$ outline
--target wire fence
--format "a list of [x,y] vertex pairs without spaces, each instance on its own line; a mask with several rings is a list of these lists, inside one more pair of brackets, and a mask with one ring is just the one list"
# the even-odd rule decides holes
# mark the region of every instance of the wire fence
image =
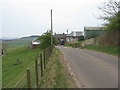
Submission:
[[32,62],[30,66],[33,66],[25,69],[27,70],[23,71],[23,73],[19,76],[20,78],[19,79],[14,86],[14,88],[39,88],[39,87],[41,83],[40,84],[41,78],[42,78],[44,74],[44,70],[47,68],[47,64],[48,62],[54,47],[55,46],[51,46],[42,51],[42,53],[41,53],[34,58],[34,62]]

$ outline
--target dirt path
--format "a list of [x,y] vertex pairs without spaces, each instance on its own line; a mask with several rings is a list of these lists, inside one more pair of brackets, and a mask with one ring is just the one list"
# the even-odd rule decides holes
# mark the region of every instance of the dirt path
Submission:
[[74,73],[74,75],[76,78],[77,84],[79,84],[79,87],[82,88],[117,88],[118,86],[118,58],[110,55],[104,54],[102,53],[89,50],[75,48],[71,48],[60,46],[56,46],[57,48],[61,50],[64,54],[65,60],[71,65],[69,65]]

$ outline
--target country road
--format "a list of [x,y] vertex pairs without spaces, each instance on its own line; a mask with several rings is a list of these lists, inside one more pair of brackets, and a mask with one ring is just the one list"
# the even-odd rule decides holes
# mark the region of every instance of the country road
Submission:
[[66,47],[62,46],[57,46],[55,47],[59,49],[63,52],[65,60],[71,65],[72,69],[76,75],[77,80],[81,88],[118,88],[118,58],[114,56],[108,55],[103,53],[90,50],[75,48]]

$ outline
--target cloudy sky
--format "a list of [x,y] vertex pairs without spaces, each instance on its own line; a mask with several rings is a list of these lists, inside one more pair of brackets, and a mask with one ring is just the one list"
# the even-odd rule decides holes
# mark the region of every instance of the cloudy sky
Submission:
[[50,9],[54,10],[53,11],[53,32],[60,33],[66,33],[67,28],[68,29],[70,34],[71,31],[76,31],[83,30],[84,26],[100,26],[103,22],[103,21],[96,18],[99,14],[100,13],[98,7],[102,5],[102,3],[106,0],[1,0],[0,4],[0,28],[2,31],[2,36],[5,37],[19,37],[33,35],[40,35],[50,29]]

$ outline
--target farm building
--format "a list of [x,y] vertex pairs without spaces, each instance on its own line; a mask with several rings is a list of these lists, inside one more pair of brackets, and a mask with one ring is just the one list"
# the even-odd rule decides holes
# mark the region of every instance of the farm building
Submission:
[[72,31],[71,33],[66,35],[66,38],[67,42],[73,41],[77,41],[82,40],[84,39],[83,32],[81,31]]
[[31,48],[35,48],[39,46],[40,42],[40,39],[39,41],[36,37],[31,43]]
[[66,43],[66,34],[62,33],[64,34],[56,34],[53,36],[57,39],[58,43],[59,44],[64,45],[62,44]]
[[100,27],[84,27],[84,37],[85,39],[89,38],[93,38],[102,34],[106,31],[102,29],[104,28]]

